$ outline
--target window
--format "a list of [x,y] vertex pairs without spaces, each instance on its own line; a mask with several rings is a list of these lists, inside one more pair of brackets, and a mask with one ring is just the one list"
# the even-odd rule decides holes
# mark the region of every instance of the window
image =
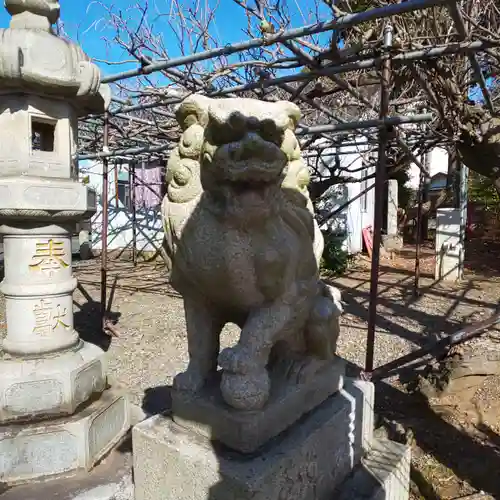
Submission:
[[31,116],[31,145],[32,151],[53,152],[55,147],[55,135],[56,123],[37,117]]
[[118,198],[125,208],[129,209],[131,208],[130,191],[130,184],[128,180],[118,179],[117,185],[118,189]]

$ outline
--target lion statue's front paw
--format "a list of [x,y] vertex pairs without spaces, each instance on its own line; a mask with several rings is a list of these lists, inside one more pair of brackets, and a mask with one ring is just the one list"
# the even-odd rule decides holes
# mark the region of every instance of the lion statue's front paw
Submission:
[[194,369],[189,368],[184,372],[180,373],[174,377],[173,386],[175,390],[191,392],[197,392],[202,389],[205,383],[205,377],[201,373]]

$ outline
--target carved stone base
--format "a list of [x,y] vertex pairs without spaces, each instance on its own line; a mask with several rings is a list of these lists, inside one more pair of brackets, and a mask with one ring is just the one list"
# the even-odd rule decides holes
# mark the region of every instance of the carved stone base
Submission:
[[286,432],[268,442],[258,453],[248,455],[233,451],[200,435],[192,430],[181,427],[168,416],[155,416],[133,427],[133,439],[135,500],[174,500],[195,499],[204,500],[331,500],[335,491],[361,459],[364,445],[370,442],[372,428],[367,426],[373,419],[366,412],[373,414],[373,385],[365,383],[367,391],[348,381],[345,388],[332,396],[289,428]]
[[338,500],[405,500],[409,499],[410,480],[411,446],[383,439],[376,439],[370,450],[362,460],[352,475],[345,481],[339,493],[334,497]]
[[123,437],[130,427],[130,413],[128,399],[118,391],[106,390],[97,401],[95,401],[72,416],[38,423],[0,426],[0,483],[15,484],[65,475],[70,475],[80,470],[89,470],[98,461]]
[[102,392],[106,386],[106,364],[104,352],[98,347],[92,344],[82,342],[75,349],[61,353],[30,359],[0,357],[0,424],[18,421],[31,421],[51,417],[56,417],[73,414],[77,407],[89,399],[93,394]]
[[230,448],[245,453],[254,452],[272,438],[278,435],[303,416],[342,388],[345,369],[345,362],[338,357],[307,380],[301,383],[273,380],[271,396],[263,410],[253,412],[234,410],[223,401],[219,387],[220,375],[197,394],[172,390],[172,408],[173,420],[180,426],[194,431],[213,440],[219,441]]

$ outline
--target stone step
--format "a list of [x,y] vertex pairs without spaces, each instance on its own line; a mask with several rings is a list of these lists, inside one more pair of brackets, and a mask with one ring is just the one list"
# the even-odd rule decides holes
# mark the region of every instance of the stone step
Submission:
[[411,447],[383,438],[374,440],[372,447],[366,456],[362,458],[361,464],[355,469],[353,473],[345,482],[338,496],[335,496],[335,500],[408,500],[409,496]]
[[128,398],[120,391],[108,389],[95,401],[80,409],[73,415],[53,420],[28,424],[15,424],[0,426],[0,483],[10,485],[73,475],[82,471],[88,471],[98,462],[120,441],[130,428],[131,420]]
[[126,448],[127,442],[124,442],[114,450],[99,464],[89,472],[80,472],[70,478],[58,479],[46,482],[23,485],[7,488],[3,492],[0,485],[0,500],[114,500],[134,500],[134,492],[132,476],[132,460],[130,446]]
[[[66,477],[49,481],[12,486],[3,486],[0,481],[0,500],[38,500],[42,499],[61,500],[134,500],[134,491],[132,465],[132,453],[131,432],[130,430],[105,457],[90,471],[81,471],[68,478]],[[146,416],[140,407],[130,404],[130,426],[135,425],[143,420]]]

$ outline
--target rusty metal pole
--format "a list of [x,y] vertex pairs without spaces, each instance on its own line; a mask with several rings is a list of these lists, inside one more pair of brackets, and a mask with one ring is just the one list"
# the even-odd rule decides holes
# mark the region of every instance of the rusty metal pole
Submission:
[[415,260],[415,269],[414,292],[414,296],[419,296],[420,271],[420,249],[421,245],[422,225],[422,206],[423,200],[424,178],[424,171],[420,169],[418,196],[416,231],[416,237]]
[[435,357],[442,355],[451,347],[465,342],[484,333],[488,329],[500,323],[500,313],[496,313],[485,320],[465,326],[455,333],[446,336],[435,342],[378,367],[371,372],[369,379],[374,381],[390,377],[393,371],[406,365],[411,362],[419,360],[428,354],[432,354]]
[[137,266],[137,238],[136,227],[137,223],[136,210],[136,195],[135,191],[136,181],[136,162],[134,159],[130,164],[130,173],[129,171],[130,179],[129,183],[130,189],[130,199],[132,214],[132,253],[133,267]]
[[119,206],[119,202],[118,175],[118,166],[120,165],[121,168],[121,162],[115,161],[114,164],[114,180],[115,200],[115,206],[118,210]]
[[[107,251],[108,221],[108,191],[109,187],[108,182],[108,158],[103,156],[103,169],[102,173],[103,177],[101,203],[102,201],[102,224],[101,239],[102,243],[101,262],[101,325],[104,331],[106,325],[107,305],[107,265],[108,255]],[[104,119],[103,151],[108,153],[109,137],[109,113],[105,111]]]
[[[389,130],[387,126],[381,126],[379,133],[378,161],[376,169],[373,235],[373,250],[371,264],[370,297],[365,367],[365,373],[372,373],[374,362],[374,348],[377,311],[377,301],[380,259],[380,249],[382,241],[382,230],[384,202],[387,172],[387,148],[389,140]],[[391,67],[390,49],[392,45],[393,26],[388,23],[384,28],[384,43],[385,53],[383,58],[380,90],[381,94],[380,111],[380,120],[386,119],[389,110]]]

